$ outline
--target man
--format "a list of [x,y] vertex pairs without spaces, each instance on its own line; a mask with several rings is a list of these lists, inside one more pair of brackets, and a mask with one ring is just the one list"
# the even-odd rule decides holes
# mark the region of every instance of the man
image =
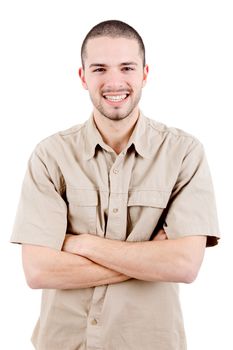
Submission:
[[41,314],[31,339],[37,350],[71,350],[82,349],[129,350],[186,350],[186,341],[178,293],[178,282],[189,283],[196,279],[204,254],[205,247],[216,245],[219,235],[212,184],[202,145],[196,138],[180,130],[168,127],[144,116],[138,106],[148,75],[148,66],[145,62],[145,50],[142,39],[134,29],[125,23],[116,20],[99,23],[87,35],[81,48],[82,66],[78,71],[83,87],[89,91],[94,111],[86,122],[49,137],[37,145],[29,161],[11,242],[22,243],[23,264],[27,281],[30,288],[43,288]]

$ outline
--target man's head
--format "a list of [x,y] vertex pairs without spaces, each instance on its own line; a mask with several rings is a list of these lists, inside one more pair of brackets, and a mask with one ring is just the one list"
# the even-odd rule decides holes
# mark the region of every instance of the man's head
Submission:
[[145,47],[143,41],[141,37],[135,29],[126,23],[118,20],[109,20],[100,23],[94,26],[88,33],[83,41],[81,48],[81,54],[82,66],[85,70],[85,59],[87,55],[87,42],[91,39],[100,37],[119,38],[133,39],[137,41],[140,54],[141,54],[143,67],[145,67],[146,62],[145,55]]
[[79,74],[84,88],[88,90],[94,107],[94,112],[112,120],[119,120],[123,119],[137,111],[143,85],[145,85],[148,72],[148,67],[145,63],[145,50],[143,42],[137,31],[127,24],[120,21],[112,20],[99,23],[93,27],[84,39],[81,50],[82,66],[79,70]]

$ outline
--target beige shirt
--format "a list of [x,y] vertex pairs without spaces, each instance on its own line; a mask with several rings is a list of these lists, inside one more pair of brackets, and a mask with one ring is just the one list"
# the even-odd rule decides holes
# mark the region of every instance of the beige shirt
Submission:
[[[49,137],[38,144],[29,161],[28,168],[24,182],[11,242],[39,245],[61,250],[66,232],[95,234],[109,239],[135,241],[149,241],[159,228],[163,227],[169,239],[193,235],[207,235],[207,246],[216,245],[219,235],[214,196],[211,179],[202,144],[194,137],[178,129],[171,128],[146,117],[141,112],[138,121],[125,149],[118,155],[103,141],[92,116],[84,123]],[[131,279],[120,283],[75,290],[43,290],[41,312],[40,317],[33,334],[32,340],[37,350],[75,350],[79,349],[92,350],[186,350],[186,342],[179,299],[178,283],[150,282]]]

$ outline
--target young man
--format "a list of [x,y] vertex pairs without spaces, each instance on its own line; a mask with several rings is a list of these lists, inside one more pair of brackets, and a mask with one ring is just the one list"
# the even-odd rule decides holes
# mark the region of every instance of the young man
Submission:
[[219,235],[212,184],[202,145],[196,138],[180,130],[168,127],[144,116],[138,106],[148,73],[148,66],[145,62],[145,50],[142,39],[132,27],[120,21],[106,21],[96,25],[87,35],[82,46],[82,68],[78,69],[82,84],[89,92],[94,111],[86,122],[49,137],[37,145],[29,161],[28,168],[24,181],[18,212],[11,241],[22,244],[23,264],[27,281],[30,287],[43,289],[41,312],[39,320],[33,334],[32,340],[36,350],[73,350],[77,349],[132,350],[186,350],[186,343],[178,292],[178,282],[189,283],[195,280],[203,258],[205,247],[216,245]]

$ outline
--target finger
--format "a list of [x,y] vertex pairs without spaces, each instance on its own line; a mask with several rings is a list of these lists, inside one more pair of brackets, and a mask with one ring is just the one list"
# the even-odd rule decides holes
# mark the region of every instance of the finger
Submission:
[[153,240],[166,240],[167,238],[167,236],[164,230],[162,229],[160,229],[156,235]]

